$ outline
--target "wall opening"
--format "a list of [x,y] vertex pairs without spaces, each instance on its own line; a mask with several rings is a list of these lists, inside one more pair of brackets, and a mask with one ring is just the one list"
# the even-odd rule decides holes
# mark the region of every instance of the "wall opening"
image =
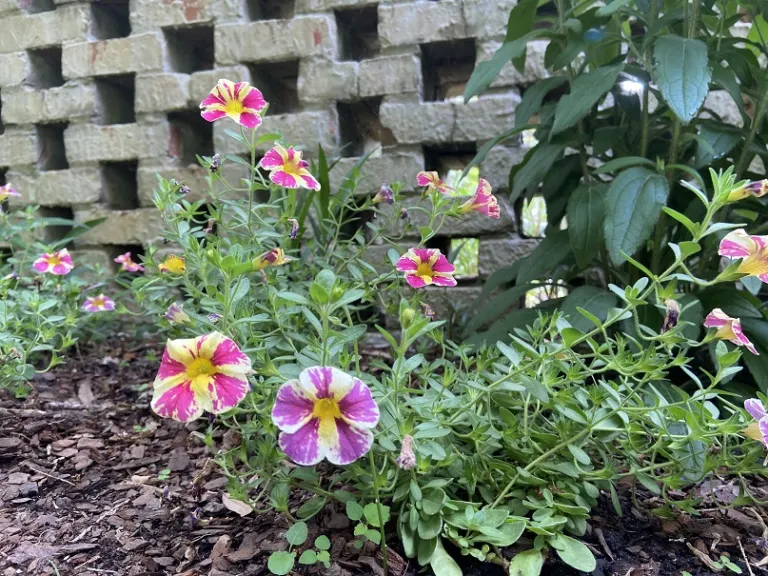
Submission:
[[94,79],[97,91],[99,123],[105,125],[134,123],[136,119],[135,110],[135,74],[101,77]]
[[475,66],[476,50],[474,38],[456,41],[438,42],[421,45],[421,60],[423,85],[423,97],[425,101],[442,101],[463,96],[466,85],[470,78]]
[[247,0],[246,7],[248,17],[250,21],[280,19],[289,19],[294,17],[295,13],[295,0]]
[[111,0],[105,1],[103,0],[98,2],[90,2],[91,16],[92,14],[91,34],[97,39],[102,40],[129,36],[131,32],[129,0]]
[[192,164],[197,165],[196,155],[206,156],[210,157],[214,155],[213,125],[202,118],[198,109],[169,113],[168,118],[170,126],[170,134],[169,155],[174,158],[180,164],[184,166]]
[[59,206],[55,207],[43,207],[39,208],[40,214],[43,218],[49,218],[58,220],[45,226],[43,233],[44,238],[46,242],[56,242],[62,240],[72,231],[74,222],[74,214],[72,208],[68,206]]
[[101,200],[111,209],[122,210],[135,209],[139,207],[137,176],[138,162],[133,160],[126,162],[104,162],[100,164],[101,176],[102,196]]
[[441,253],[447,257],[450,254],[451,240],[448,236],[433,236],[432,238],[428,239],[425,245],[427,248],[440,250]]
[[[442,179],[448,183],[449,178],[457,172],[460,174],[476,155],[477,149],[476,143],[453,143],[439,146],[424,146],[423,151],[426,171],[436,171]],[[456,184],[452,181],[451,185]]]
[[395,145],[396,141],[391,131],[382,125],[379,114],[381,98],[371,98],[355,102],[338,102],[337,106],[339,121],[339,128],[341,140],[340,155],[344,157],[357,157],[362,156],[376,149]]
[[253,85],[259,88],[269,104],[269,114],[282,114],[295,112],[300,109],[297,87],[299,64],[299,60],[264,63],[252,63],[248,65]]
[[64,132],[67,127],[67,123],[36,125],[37,139],[37,150],[38,154],[37,165],[38,170],[43,171],[48,171],[68,169],[69,165],[66,155],[64,136]]
[[53,11],[57,8],[54,0],[20,0],[19,6],[29,14],[35,14],[44,12]]
[[[119,245],[115,246],[110,246],[108,250],[111,260],[126,253],[130,253],[131,260],[137,264],[141,264],[145,255],[144,247],[141,245]],[[121,265],[117,263],[113,263],[113,269],[118,272],[121,268]]]
[[[6,176],[8,169],[7,167],[0,167],[0,186],[4,186],[8,183]],[[6,200],[0,203],[0,211],[8,211],[9,202]],[[0,253],[0,261],[2,261],[2,256]]]
[[450,242],[450,247],[448,259],[453,263],[456,269],[455,276],[458,280],[467,280],[477,278],[479,273],[479,238],[453,238]]
[[376,5],[358,8],[335,11],[337,27],[341,42],[341,54],[342,60],[348,60],[359,61],[372,58],[379,54],[380,47],[378,33],[378,10]]
[[168,55],[171,67],[176,72],[189,74],[198,71],[214,69],[214,30],[212,25],[204,25],[200,26],[193,26],[173,28],[162,28],[168,48]]
[[48,48],[31,50],[27,52],[30,64],[30,74],[27,78],[27,82],[34,88],[39,89],[43,89],[61,86],[65,83],[62,73],[62,51],[60,46],[56,46]]
[[[5,127],[3,123],[2,116],[2,99],[0,96],[0,135],[2,135],[5,131]],[[0,93],[1,95],[1,90]]]

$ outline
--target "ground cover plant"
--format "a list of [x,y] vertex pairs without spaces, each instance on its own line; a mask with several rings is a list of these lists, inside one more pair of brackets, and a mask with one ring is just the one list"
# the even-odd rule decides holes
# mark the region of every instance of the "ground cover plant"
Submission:
[[[741,319],[715,307],[697,320],[684,296],[693,288],[728,287],[746,278],[768,279],[764,253],[768,238],[747,234],[741,226],[722,221],[756,185],[737,178],[733,167],[681,185],[701,215],[687,223],[687,237],[666,245],[671,257],[656,271],[623,254],[635,271],[633,281],[608,286],[616,303],[600,318],[584,306],[540,316],[483,347],[452,342],[422,297],[430,287],[455,287],[454,266],[437,250],[423,247],[445,222],[475,210],[490,218],[498,217],[498,205],[487,182],[480,178],[473,196],[458,200],[436,173],[421,173],[417,182],[428,202],[424,210],[428,224],[418,229],[422,241],[404,249],[399,245],[410,214],[398,209],[399,185],[386,182],[375,195],[357,189],[359,170],[353,168],[336,191],[329,185],[333,163],[322,151],[303,150],[278,134],[262,134],[258,129],[269,105],[255,86],[221,80],[201,104],[203,118],[240,128],[227,133],[243,146],[243,154],[199,158],[209,172],[210,189],[202,200],[190,201],[186,184],[160,178],[154,201],[167,222],[167,245],[146,255],[146,273],[132,280],[134,292],[147,311],[163,321],[170,335],[153,388],[152,407],[158,415],[184,422],[208,417],[209,427],[198,435],[227,476],[229,505],[245,513],[281,512],[294,526],[285,534],[289,548],[271,555],[268,568],[275,574],[330,560],[325,540],[307,541],[307,522],[329,505],[343,506],[362,547],[367,540],[380,547],[385,574],[388,546],[399,545],[407,556],[443,575],[462,574],[450,550],[503,566],[511,575],[537,575],[549,555],[587,573],[597,566],[592,551],[579,540],[602,492],[620,513],[616,484],[627,476],[662,499],[658,514],[695,510],[697,498],[679,490],[717,475],[730,475],[739,487],[735,505],[751,502],[749,476],[763,475],[768,426],[762,395],[743,404],[721,389],[740,371],[739,358],[759,352],[742,330]],[[703,246],[713,241],[730,264],[712,276],[697,276],[691,268]],[[389,345],[392,362],[362,357],[358,349],[371,323]],[[366,249],[380,241],[392,246],[385,271],[366,262]],[[215,428],[234,430],[235,447],[220,451],[212,440]],[[398,330],[387,330],[375,320],[375,307],[398,318]],[[691,362],[697,349],[709,349],[715,362],[712,371]],[[532,544],[510,558],[503,553],[525,534]],[[645,311],[653,309],[665,317],[662,326],[647,325]],[[243,177],[231,182],[224,168],[242,166]],[[691,385],[674,386],[682,373]]]

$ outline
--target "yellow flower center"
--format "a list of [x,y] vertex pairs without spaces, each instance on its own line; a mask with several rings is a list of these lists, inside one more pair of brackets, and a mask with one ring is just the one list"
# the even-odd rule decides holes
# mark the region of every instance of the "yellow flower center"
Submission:
[[768,273],[768,251],[755,253],[742,260],[742,261],[738,269],[739,272],[747,274],[751,276],[759,276],[757,275]]
[[217,373],[217,370],[210,360],[206,358],[197,358],[188,365],[186,372],[189,379],[192,380],[201,375],[208,376]]
[[236,116],[240,115],[243,111],[244,107],[241,101],[237,100],[229,100],[224,106],[226,114],[230,116]]
[[731,322],[719,328],[716,332],[716,336],[721,339],[728,340],[732,340],[736,338],[736,335],[733,330]]
[[421,262],[418,266],[416,273],[418,276],[422,276],[433,277],[433,271],[431,265],[427,262]]
[[293,160],[288,160],[284,163],[283,167],[283,171],[290,175],[299,176],[301,169],[299,165],[301,159],[299,154],[295,154]]
[[321,419],[332,418],[341,418],[341,413],[338,404],[335,400],[328,398],[322,399],[315,402],[313,410],[313,416]]
[[56,266],[61,264],[62,263],[61,259],[57,256],[52,256],[48,258],[48,264],[51,266]]

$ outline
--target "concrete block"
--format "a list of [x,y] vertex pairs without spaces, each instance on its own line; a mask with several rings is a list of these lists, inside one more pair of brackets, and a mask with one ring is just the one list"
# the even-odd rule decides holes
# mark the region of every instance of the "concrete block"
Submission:
[[514,111],[522,98],[516,93],[502,95],[484,96],[465,105],[461,104],[455,104],[456,116],[454,131],[450,140],[459,141],[476,141],[500,134],[514,126]]
[[[379,156],[371,156],[362,167],[359,181],[355,192],[359,194],[376,193],[382,184],[391,184],[397,180],[407,189],[412,188],[418,172],[424,169],[424,160],[422,152],[387,152]],[[358,158],[341,158],[330,173],[330,181],[332,190],[336,190],[343,183],[349,172],[357,162]]]
[[101,160],[127,160],[145,158],[166,157],[169,140],[169,126],[165,123],[150,125],[125,124],[104,126],[83,124],[69,126],[64,135],[68,161],[73,162],[85,162]]
[[467,29],[467,37],[481,38],[500,37],[505,36],[510,11],[517,4],[517,0],[463,0],[463,14]]
[[509,173],[512,167],[520,163],[523,159],[528,149],[517,147],[494,146],[489,152],[480,167],[480,175],[490,183],[495,193],[508,189]]
[[25,52],[15,52],[7,54],[0,54],[0,87],[13,86],[21,84],[25,79],[27,75],[27,58]]
[[160,71],[163,67],[163,52],[161,43],[158,33],[148,33],[139,35],[93,42],[86,42],[64,45],[62,52],[62,70],[64,78],[75,78],[89,76],[111,75],[135,72]]
[[391,102],[386,100],[381,104],[379,113],[382,125],[391,130],[398,143],[403,144],[415,143],[448,142],[452,140],[454,135],[456,114],[456,106],[449,102],[433,102],[418,104],[410,102]]
[[200,102],[207,97],[210,92],[217,83],[219,79],[227,79],[234,82],[247,81],[251,80],[249,69],[245,66],[232,66],[228,67],[219,67],[214,70],[199,71],[190,75],[189,88],[190,97],[193,105],[199,105]]
[[155,208],[142,208],[134,210],[111,210],[101,207],[95,207],[90,209],[76,210],[74,214],[76,222],[84,222],[100,218],[106,218],[106,221],[84,234],[78,237],[78,244],[83,246],[98,245],[145,245],[157,238],[162,236],[164,225],[160,211]]
[[38,204],[44,206],[63,206],[94,203],[100,199],[101,187],[99,170],[94,167],[87,167],[41,172],[37,172],[33,166],[11,168],[6,175],[7,180],[12,183],[22,196],[16,200],[21,204]]
[[220,64],[233,64],[241,62],[252,62],[290,60],[311,56],[325,56],[329,58],[335,58],[338,52],[338,41],[335,21],[333,17],[325,15],[311,16],[299,16],[291,20],[268,20],[252,22],[247,24],[234,23],[215,26],[215,61]]
[[297,14],[313,12],[319,12],[342,8],[356,8],[366,6],[376,5],[379,0],[296,0],[295,5],[295,9]]
[[[104,282],[103,272],[112,272],[115,268],[113,250],[95,249],[79,249],[71,251],[72,257],[81,275],[93,282]],[[83,272],[83,268],[89,269]]]
[[365,60],[360,63],[359,80],[359,91],[362,98],[366,97],[393,94],[419,93],[422,84],[421,77],[421,66],[420,59],[414,55],[400,55],[398,56],[388,56]]
[[5,132],[0,135],[0,166],[6,167],[24,164],[33,164],[37,162],[38,155],[36,137],[35,131],[28,128],[6,128]]
[[721,117],[722,121],[735,126],[743,127],[743,121],[740,112],[736,103],[728,92],[721,90],[708,92],[703,105],[703,117],[713,117],[704,109],[708,109]]
[[482,286],[460,286],[462,285],[448,288],[434,286],[425,288],[425,296],[424,301],[434,310],[436,320],[450,320],[470,310],[474,302],[479,296],[482,291]]
[[297,88],[299,99],[303,102],[326,102],[330,100],[349,100],[356,99],[358,92],[358,62],[340,62],[323,59],[304,59],[300,61]]
[[[378,30],[382,49],[404,45],[415,45],[423,43],[464,38],[468,36],[467,25],[460,0],[443,0],[436,2],[425,0],[419,0],[415,2],[397,3],[379,3],[378,12],[379,19]],[[505,16],[504,22],[508,21]]]
[[[541,40],[528,42],[526,60],[524,69],[521,73],[513,66],[511,62],[505,65],[498,77],[491,83],[491,87],[500,87],[526,85],[532,84],[550,75],[544,64],[544,56],[548,42]],[[476,63],[489,60],[501,45],[500,41],[489,40],[484,42],[478,42]]]
[[[158,182],[157,177],[159,175],[168,180],[174,179],[190,188],[190,193],[185,197],[189,202],[211,197],[231,198],[235,193],[229,192],[224,184],[214,179],[214,188],[212,193],[207,180],[209,172],[200,166],[189,166],[181,168],[154,165],[153,161],[142,161],[137,173],[137,180],[139,201],[141,206],[153,206],[154,192]],[[222,173],[227,182],[232,186],[238,186],[241,179],[249,177],[250,171],[248,167],[224,160],[222,167]],[[246,192],[237,192],[241,197],[246,198]]]
[[96,100],[96,90],[92,84],[72,84],[38,91],[28,88],[7,89],[2,91],[2,116],[4,122],[14,124],[22,124],[43,123],[58,120],[66,120],[79,117],[88,117],[94,115]]
[[88,4],[74,4],[60,7],[54,11],[43,12],[36,14],[21,13],[3,18],[3,32],[0,36],[0,53],[14,52],[27,49],[60,45],[65,42],[83,40],[87,38],[89,22]]
[[535,248],[538,244],[540,240],[520,238],[515,235],[511,235],[507,238],[481,238],[479,245],[478,268],[480,277],[487,278],[495,271],[508,266],[519,260],[528,256]]
[[187,108],[190,100],[189,88],[190,77],[186,74],[159,73],[161,74],[140,74],[136,75],[135,108],[136,112],[160,112]]
[[156,0],[133,0],[131,11],[131,26],[134,34],[157,29],[158,27],[177,26],[194,23],[217,21],[237,20],[241,17],[244,3],[240,0],[164,0],[160,2]]

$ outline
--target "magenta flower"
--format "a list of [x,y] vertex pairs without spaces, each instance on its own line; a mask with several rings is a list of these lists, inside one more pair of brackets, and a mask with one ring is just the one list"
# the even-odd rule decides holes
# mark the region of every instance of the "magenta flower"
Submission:
[[20,195],[10,184],[6,184],[0,187],[0,204],[6,200],[10,197],[19,197]]
[[197,419],[206,411],[216,414],[229,410],[238,404],[247,394],[249,387],[247,376],[252,372],[250,360],[232,340],[216,331],[193,339],[168,340],[153,387],[152,408],[159,416],[185,422]]
[[309,163],[302,159],[302,153],[291,147],[285,148],[278,143],[266,153],[260,162],[260,166],[270,172],[270,180],[274,183],[285,188],[304,188],[312,190],[320,190],[320,184],[307,169]]
[[91,297],[87,297],[82,307],[86,312],[92,312],[113,311],[115,308],[115,302],[110,298],[101,293],[99,296]]
[[200,104],[202,117],[211,123],[226,116],[244,127],[254,129],[258,127],[262,121],[261,114],[268,105],[261,92],[247,82],[240,82],[236,83],[225,79],[220,79],[209,95]]
[[74,267],[74,264],[71,256],[66,248],[53,253],[46,253],[42,255],[33,263],[33,267],[37,272],[44,273],[49,273],[62,276],[70,273]]
[[333,464],[344,465],[351,463],[367,453],[371,447],[374,439],[372,429],[378,424],[380,413],[368,387],[360,380],[332,367],[313,367],[301,371],[299,379],[286,382],[279,388],[272,412],[272,420],[281,431],[279,442],[281,449],[296,463],[303,466],[315,465],[325,458]]
[[478,184],[475,194],[466,202],[459,207],[459,212],[466,213],[473,211],[479,212],[488,216],[494,219],[500,219],[500,210],[498,202],[496,198],[492,193],[491,185],[484,179],[480,178]]
[[748,235],[744,229],[738,229],[730,232],[721,240],[718,251],[719,255],[741,260],[737,271],[750,276],[757,276],[763,283],[768,283],[768,236]]
[[743,346],[756,355],[760,355],[751,342],[743,332],[739,318],[732,318],[723,312],[720,308],[715,308],[705,319],[704,326],[708,328],[716,328],[715,338],[720,339],[727,340],[738,346]]
[[757,440],[768,446],[768,415],[763,404],[759,399],[749,399],[744,402],[744,408],[755,420],[755,422],[747,426],[744,432],[750,438]]
[[143,266],[137,263],[132,260],[130,251],[120,255],[114,259],[114,262],[121,264],[121,269],[125,271],[132,272],[139,272],[144,270]]
[[386,184],[382,184],[382,185],[372,200],[373,204],[383,203],[390,204],[394,204],[394,193],[391,187],[387,186]]
[[414,288],[421,288],[432,284],[440,286],[456,286],[457,282],[451,275],[455,272],[455,268],[438,249],[411,248],[398,261],[396,267],[398,271],[404,272],[405,278],[409,285]]
[[423,187],[427,188],[426,192],[437,192],[446,194],[454,190],[452,187],[447,185],[439,178],[439,174],[435,171],[422,171],[417,174],[417,185]]

